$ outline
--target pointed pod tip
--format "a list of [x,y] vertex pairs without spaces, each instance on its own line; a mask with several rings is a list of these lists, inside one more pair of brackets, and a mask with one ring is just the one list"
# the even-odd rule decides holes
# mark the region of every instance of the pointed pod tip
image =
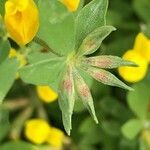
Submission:
[[113,26],[112,31],[116,31],[118,29],[114,27]]
[[71,129],[67,131],[66,131],[68,136],[72,135],[71,134]]
[[96,124],[99,124],[99,122],[97,118],[94,120]]
[[117,30],[114,26],[108,25],[109,26],[105,26],[107,27],[112,31],[116,31]]
[[139,67],[139,65],[134,62],[130,61],[127,61],[127,65],[125,66],[137,67]]
[[127,87],[125,89],[129,91],[134,91],[134,89],[129,86],[125,86]]
[[128,90],[131,91],[136,91],[132,88],[130,86]]
[[96,115],[94,115],[93,118],[96,124],[100,123],[99,122]]

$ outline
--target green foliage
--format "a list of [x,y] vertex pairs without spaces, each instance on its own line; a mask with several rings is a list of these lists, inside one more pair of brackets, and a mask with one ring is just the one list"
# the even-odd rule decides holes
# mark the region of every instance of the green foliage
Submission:
[[137,116],[138,117],[141,119],[147,119],[148,115],[147,117],[148,113],[148,108],[150,101],[149,103],[150,94],[148,90],[146,89],[150,89],[150,87],[149,82],[145,83],[147,82],[141,82],[143,83],[138,83],[133,86],[133,88],[136,90],[133,92],[129,92],[128,95],[128,103],[131,109]]
[[1,82],[0,87],[0,103],[1,105],[2,101],[11,87],[15,79],[18,68],[19,63],[18,62],[16,59],[7,59],[7,60],[0,64],[0,78]]
[[10,48],[10,44],[8,40],[6,40],[0,39],[0,46],[1,44],[0,51],[0,63],[4,61],[7,57],[9,53]]
[[142,129],[143,128],[143,124],[140,120],[136,119],[132,119],[130,120],[123,125],[122,130],[123,133],[125,137],[127,137],[129,139],[134,139],[139,133]]
[[141,16],[141,19],[147,23],[150,23],[149,11],[150,9],[149,0],[134,0],[134,6],[135,10],[139,16],[140,18]]
[[0,137],[0,142],[6,137],[10,128],[9,119],[9,117],[8,110],[2,106],[0,106],[0,132],[1,130]]
[[0,14],[4,15],[4,5],[6,1],[7,0],[1,0],[0,3]]
[[61,78],[62,68],[64,68],[65,65],[64,58],[62,58],[49,54],[34,53],[28,56],[30,64],[30,65],[23,67],[20,71],[21,78],[25,81],[25,82],[30,83],[37,85],[49,85],[55,89],[57,92],[58,90],[59,82],[59,78]]
[[33,145],[22,141],[18,141],[20,142],[10,142],[5,144],[1,146],[0,147],[1,150],[9,150],[7,149],[18,150],[22,149],[25,150],[39,150],[36,148],[37,147]]
[[[75,29],[74,18],[73,14],[69,13],[65,7],[65,6],[60,3],[59,1],[53,0],[49,1],[49,0],[42,1],[44,0],[39,0],[38,4],[39,8],[41,21],[40,24],[40,29],[38,35],[41,39],[45,41],[50,47],[51,48],[61,54],[65,55],[75,50]],[[49,11],[44,11],[47,10]]]

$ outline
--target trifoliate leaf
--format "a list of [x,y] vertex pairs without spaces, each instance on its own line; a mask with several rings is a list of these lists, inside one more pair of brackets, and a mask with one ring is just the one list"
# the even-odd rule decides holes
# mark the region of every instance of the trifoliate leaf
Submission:
[[31,54],[32,56],[29,55],[29,62],[31,62],[32,63],[26,66],[21,68],[19,72],[20,73],[20,77],[27,83],[38,85],[50,85],[53,89],[57,91],[59,89],[57,89],[59,82],[60,77],[61,79],[61,73],[65,65],[64,60],[64,58],[60,57],[52,57],[52,56],[47,54],[35,53],[36,54]]
[[38,33],[38,37],[45,41],[49,46],[50,47],[57,52],[64,55],[75,50],[75,28],[74,17],[72,13],[69,13],[69,12],[65,6],[58,0],[39,0],[38,3],[39,10],[40,14],[40,28]]

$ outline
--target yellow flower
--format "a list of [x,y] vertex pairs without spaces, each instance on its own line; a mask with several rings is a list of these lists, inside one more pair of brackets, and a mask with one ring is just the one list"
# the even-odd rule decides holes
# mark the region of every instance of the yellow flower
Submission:
[[22,67],[22,66],[26,65],[27,61],[24,55],[16,51],[15,49],[11,48],[9,55],[10,58],[16,57],[19,61],[20,63],[20,67]]
[[73,12],[77,10],[78,6],[79,6],[80,0],[61,0],[61,1],[69,10],[69,11]]
[[12,58],[17,57],[17,51],[15,49],[11,48],[9,53],[9,57]]
[[57,148],[61,148],[63,144],[64,137],[65,137],[63,132],[60,130],[56,128],[51,128],[49,135],[47,139],[47,142],[53,147]]
[[32,120],[28,120],[25,125],[25,135],[27,138],[29,140],[36,144],[42,144],[46,142],[46,140],[48,137],[51,129],[49,125],[45,120],[39,119],[30,119]]
[[36,88],[38,96],[39,96],[39,98],[45,102],[47,102],[47,103],[55,101],[58,97],[58,94],[52,90],[49,86],[37,86]]
[[142,135],[143,140],[149,144],[150,146],[150,131],[148,130],[143,130]]
[[129,82],[136,82],[142,80],[145,76],[147,72],[148,67],[148,63],[146,59],[145,61],[145,58],[144,58],[137,52],[133,50],[130,50],[128,51],[124,54],[123,59],[135,62],[138,66],[139,67],[120,67],[119,69],[119,73],[122,77],[125,80]]
[[[9,58],[11,58],[16,57],[20,63],[20,66],[18,67],[24,67],[22,66],[26,65],[27,61],[24,55],[16,51],[15,49],[11,48],[9,54]],[[16,74],[16,79],[20,78],[19,77],[19,73]]]
[[135,41],[134,50],[140,53],[142,57],[143,56],[149,63],[150,61],[150,41],[143,33],[139,33],[137,36]]
[[34,37],[38,30],[39,26],[39,15],[37,7],[34,1],[32,0],[7,0],[5,4],[5,14],[4,19],[7,31],[9,32],[10,36],[14,41],[20,45],[24,45],[30,42]]

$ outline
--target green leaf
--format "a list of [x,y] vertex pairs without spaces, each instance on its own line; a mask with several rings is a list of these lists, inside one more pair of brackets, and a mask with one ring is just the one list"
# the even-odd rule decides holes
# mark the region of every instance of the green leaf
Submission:
[[75,91],[73,77],[72,68],[73,67],[69,66],[65,73],[63,78],[61,82],[59,96],[60,94],[59,101],[59,105],[61,109],[62,113],[63,123],[66,131],[68,135],[70,135],[70,131],[72,128],[71,122],[72,118],[73,111],[74,107],[75,97]]
[[88,146],[89,150],[91,150],[91,148],[89,148],[90,144],[93,148],[93,144],[94,145],[98,144],[101,140],[101,136],[103,136],[98,134],[99,130],[99,126],[94,123],[91,117],[87,117],[89,118],[85,118],[80,124],[79,128],[79,132],[82,138],[80,140],[80,147],[82,143],[83,146],[87,146],[83,148],[86,150]]
[[86,65],[90,65],[96,67],[107,69],[111,69],[116,68],[123,66],[136,66],[136,64],[134,62],[128,61],[116,56],[104,55],[100,56],[90,57],[86,58],[86,57],[82,59],[82,63],[84,63]]
[[114,27],[110,26],[104,26],[100,27],[96,29],[89,34],[87,36],[83,41],[79,49],[79,51],[78,49],[80,55],[88,55],[94,53],[100,46],[102,42],[111,32],[117,30]]
[[148,142],[144,139],[140,138],[140,142],[139,140],[140,143],[139,148],[140,146],[139,150],[149,150],[150,148],[150,146]]
[[118,130],[120,127],[120,123],[114,120],[109,119],[109,121],[106,120],[102,121],[102,128],[107,134],[111,136],[116,137],[120,135],[120,131]]
[[82,66],[83,70],[84,70],[91,76],[96,80],[104,84],[112,86],[121,87],[121,88],[133,91],[133,89],[125,84],[120,80],[112,74],[109,72],[105,70],[97,68],[92,67],[88,67]]
[[17,150],[22,150],[20,149],[25,150],[38,150],[37,147],[29,143],[21,141],[16,141],[18,142],[10,142],[6,143],[1,146],[0,147],[1,150],[10,150],[8,149]]
[[74,79],[76,91],[79,97],[83,103],[90,113],[96,123],[98,123],[98,120],[96,116],[94,105],[92,96],[89,88],[82,77],[80,75],[77,70],[74,70]]
[[29,119],[31,116],[33,111],[32,107],[27,107],[24,109],[20,112],[19,112],[18,116],[17,114],[15,118],[14,118],[12,123],[11,124],[11,130],[9,134],[9,136],[13,139],[19,139],[21,135],[22,128],[24,125],[25,121]]
[[108,5],[108,1],[106,0],[93,0],[83,8],[79,13],[76,19],[76,48],[78,48],[81,44],[83,40],[84,39],[85,39],[87,35],[93,31],[95,29],[106,24],[105,18]]
[[4,8],[6,0],[1,0],[0,3],[0,14],[4,15]]
[[2,63],[0,65],[0,82],[1,80],[0,89],[0,103],[2,103],[2,101],[6,95],[13,83],[15,79],[17,71],[19,66],[19,62],[15,59],[8,59],[6,60]]
[[140,120],[136,119],[132,119],[130,120],[123,125],[122,128],[122,132],[125,137],[131,140],[135,138],[139,133],[142,129],[143,128],[143,124]]
[[23,80],[27,83],[38,85],[50,85],[53,89],[57,91],[58,84],[61,77],[61,73],[63,68],[64,68],[65,64],[64,62],[64,58],[53,56],[55,57],[52,57],[53,55],[45,53],[45,54],[38,53],[34,53],[28,56],[29,60],[30,63],[32,63],[28,65],[24,67],[23,67],[19,70],[20,76]]
[[10,47],[11,49],[9,41],[7,40],[0,39],[0,63],[4,61],[7,57],[9,53]]
[[10,128],[9,119],[9,113],[7,109],[0,105],[0,142],[5,138]]
[[150,7],[149,0],[134,0],[134,4],[133,2],[134,6],[133,4],[135,10],[141,19],[142,19],[148,23],[150,23],[150,18],[149,13]]
[[136,90],[133,92],[129,92],[128,94],[127,101],[128,99],[128,104],[129,106],[136,115],[142,119],[146,119],[148,114],[150,101],[150,92],[147,90],[150,89],[150,87],[149,83],[143,82],[139,83],[138,83],[133,86],[133,88]]
[[67,54],[70,52],[74,51],[75,47],[75,30],[74,17],[72,13],[69,13],[65,6],[58,1],[56,0],[39,0],[38,4],[40,13],[40,18],[41,20],[40,25],[40,29],[38,35],[41,39],[45,41],[51,48],[61,54]]
[[103,116],[108,116],[112,118],[114,118],[120,122],[123,123],[127,120],[133,116],[133,115],[126,106],[122,103],[121,102],[123,101],[118,101],[118,99],[116,99],[112,96],[107,94],[107,97],[105,93],[104,99],[103,97],[99,102],[99,108],[102,113],[103,113]]

